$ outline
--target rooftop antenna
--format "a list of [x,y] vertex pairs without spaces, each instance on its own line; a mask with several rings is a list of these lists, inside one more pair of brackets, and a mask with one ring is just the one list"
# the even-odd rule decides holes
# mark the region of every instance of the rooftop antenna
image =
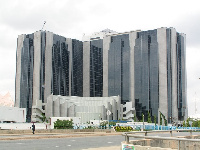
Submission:
[[41,30],[43,30],[44,27],[46,23],[46,22],[45,20]]

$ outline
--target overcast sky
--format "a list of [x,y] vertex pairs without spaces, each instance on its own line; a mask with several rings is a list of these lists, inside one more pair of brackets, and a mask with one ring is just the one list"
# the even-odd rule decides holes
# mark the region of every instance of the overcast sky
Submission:
[[[42,29],[42,27],[45,20],[47,22],[44,28],[44,30],[50,31],[68,38],[75,38],[81,40],[83,34],[90,35],[91,33],[100,31],[107,28],[111,29],[118,32],[123,32],[140,29],[144,31],[164,27],[172,27],[176,28],[177,32],[185,33],[187,42],[186,46],[187,66],[187,98],[189,109],[189,115],[195,114],[195,101],[196,99],[197,109],[200,104],[200,55],[200,7],[199,0],[120,0],[0,0],[0,94],[5,94],[9,90],[14,100],[16,64],[16,55],[17,37],[21,34],[29,34]],[[196,112],[200,114],[200,109]]]

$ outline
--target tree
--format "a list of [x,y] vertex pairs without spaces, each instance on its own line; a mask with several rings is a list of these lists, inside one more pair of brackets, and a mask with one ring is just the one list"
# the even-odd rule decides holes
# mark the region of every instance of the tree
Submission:
[[142,118],[141,122],[145,121],[144,120],[144,114],[142,112]]
[[110,122],[109,123],[110,126],[115,126],[116,124],[117,123],[112,121]]
[[148,118],[147,122],[150,123],[152,123],[151,118],[150,112],[148,112]]
[[105,125],[105,128],[107,123],[108,125],[108,122],[106,121],[104,121],[100,123],[100,126],[104,127]]
[[42,117],[39,118],[43,121],[41,122],[46,122],[44,121],[48,122],[48,119],[47,121],[46,117],[44,113],[42,113]]
[[136,122],[136,115],[134,113],[134,122]]
[[189,117],[186,121],[186,127],[190,127],[189,121],[190,119]]
[[73,129],[73,120],[60,120],[58,118],[56,122],[54,122],[54,128],[59,129]]
[[186,127],[185,121],[183,121],[183,127]]
[[162,116],[160,112],[160,125],[162,125]]
[[156,115],[154,115],[154,122],[156,126]]

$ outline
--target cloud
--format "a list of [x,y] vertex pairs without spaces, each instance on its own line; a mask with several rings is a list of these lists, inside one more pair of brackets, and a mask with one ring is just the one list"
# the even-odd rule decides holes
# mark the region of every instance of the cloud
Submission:
[[182,17],[174,23],[174,24],[178,30],[178,32],[181,32],[186,34],[186,37],[187,47],[198,47],[196,46],[200,47],[200,42],[199,38],[200,40],[199,34],[200,36],[200,12],[195,13],[185,14],[184,17]]

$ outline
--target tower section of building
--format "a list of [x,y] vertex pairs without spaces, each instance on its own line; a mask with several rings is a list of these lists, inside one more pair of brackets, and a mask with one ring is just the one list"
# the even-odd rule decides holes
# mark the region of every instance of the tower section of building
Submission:
[[[82,42],[75,40],[71,40],[71,43],[69,43],[70,39],[54,34],[51,32],[39,31],[32,34],[25,35],[21,35],[18,37],[17,58],[16,83],[16,97],[15,106],[23,108],[27,108],[27,122],[31,121],[31,110],[33,105],[36,105],[36,101],[40,100],[44,103],[46,103],[47,97],[52,94],[57,95],[67,96],[71,95],[82,96],[82,54],[77,54],[82,52]],[[78,62],[80,67],[76,69],[71,69],[76,67]],[[74,86],[73,91],[71,90],[71,86]],[[71,48],[67,46],[72,45]],[[76,75],[74,80],[74,74]],[[80,82],[78,80],[79,78]]]

